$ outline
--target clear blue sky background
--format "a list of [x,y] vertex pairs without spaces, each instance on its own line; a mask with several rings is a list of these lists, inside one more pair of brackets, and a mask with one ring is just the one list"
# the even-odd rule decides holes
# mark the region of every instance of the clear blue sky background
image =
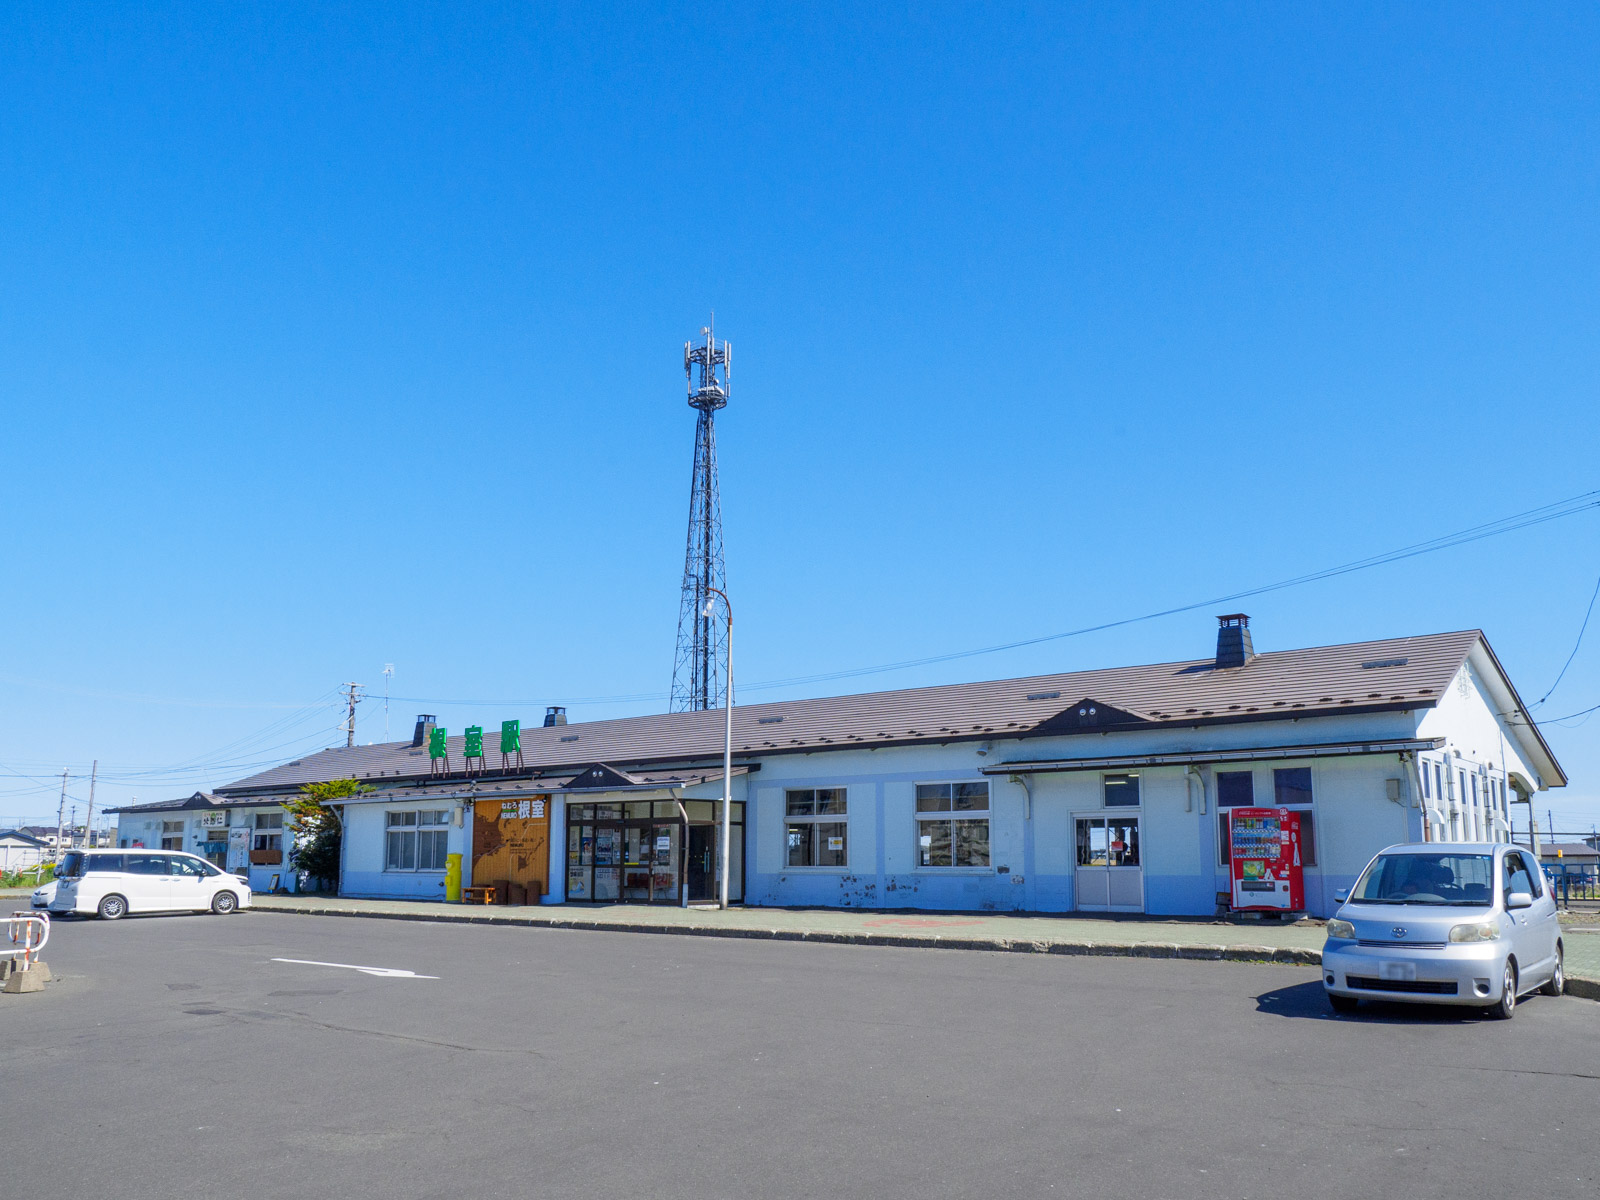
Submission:
[[[1,595],[7,634],[0,670],[0,816],[53,817],[62,768],[80,810],[97,757],[102,804],[170,798],[336,740],[335,686],[393,675],[395,737],[424,709],[455,729],[570,703],[575,720],[663,709],[671,672],[694,424],[682,397],[681,346],[712,310],[736,349],[734,398],[720,425],[728,569],[739,617],[739,676],[749,684],[994,644],[1161,609],[1358,558],[1599,487],[1600,15],[1592,5],[931,6],[583,5],[142,5],[8,5],[0,19]],[[1259,649],[1482,626],[1528,700],[1543,695],[1570,651],[1600,567],[1600,511],[1249,602]],[[750,700],[1205,656],[1214,644],[1212,613],[1202,610],[1073,640],[843,682],[747,692]],[[1566,823],[1600,821],[1600,715],[1547,731],[1575,784],[1548,801]],[[1600,626],[1543,712],[1555,716],[1600,703]],[[382,700],[360,706],[359,740],[383,739]]]

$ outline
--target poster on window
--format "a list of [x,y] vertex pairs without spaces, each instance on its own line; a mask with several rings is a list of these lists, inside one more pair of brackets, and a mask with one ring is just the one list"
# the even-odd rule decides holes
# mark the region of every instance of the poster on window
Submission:
[[250,832],[247,826],[238,826],[229,829],[226,854],[226,869],[230,871],[246,869],[248,864],[249,840]]

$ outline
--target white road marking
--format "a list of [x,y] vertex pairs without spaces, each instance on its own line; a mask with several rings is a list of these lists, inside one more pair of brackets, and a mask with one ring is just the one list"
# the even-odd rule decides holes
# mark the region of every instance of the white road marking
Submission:
[[404,969],[364,966],[352,964],[344,964],[282,958],[274,958],[269,961],[302,965],[311,965],[355,970],[378,977],[393,978],[437,979],[440,977],[428,975],[420,975]]

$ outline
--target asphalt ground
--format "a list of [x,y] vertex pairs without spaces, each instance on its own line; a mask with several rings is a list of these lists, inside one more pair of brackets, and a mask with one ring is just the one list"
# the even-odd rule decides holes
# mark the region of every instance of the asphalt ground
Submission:
[[[1122,1198],[1537,1195],[1592,1198],[1600,1189],[1594,1113],[1600,1098],[1600,1010],[1591,1000],[1528,998],[1510,1023],[1439,1008],[1366,1005],[1356,1018],[1331,1016],[1313,970],[1291,966],[952,951],[245,913],[232,917],[188,916],[57,922],[46,957],[59,980],[37,996],[0,996],[0,1042],[6,1046],[4,1195],[142,1197],[737,1197],[1062,1195]],[[398,969],[439,978],[392,977],[275,958]]]

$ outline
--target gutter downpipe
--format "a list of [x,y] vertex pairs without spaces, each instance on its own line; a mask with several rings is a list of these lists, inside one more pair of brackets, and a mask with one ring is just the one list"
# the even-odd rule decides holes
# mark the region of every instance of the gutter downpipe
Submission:
[[1010,775],[1010,781],[1021,785],[1025,794],[1024,821],[1024,866],[1025,894],[1024,901],[1028,910],[1032,911],[1036,904],[1036,894],[1034,890],[1034,833],[1031,821],[1032,807],[1031,782],[1026,774],[1018,774]]
[[[1414,806],[1422,810],[1424,820],[1428,821],[1430,813],[1439,814],[1441,826],[1445,824],[1442,817],[1429,801],[1424,799],[1420,784],[1418,764],[1414,752],[1403,751],[1398,755],[1406,770],[1407,782],[1413,798]],[[1427,828],[1423,841],[1433,841],[1432,830]]]

